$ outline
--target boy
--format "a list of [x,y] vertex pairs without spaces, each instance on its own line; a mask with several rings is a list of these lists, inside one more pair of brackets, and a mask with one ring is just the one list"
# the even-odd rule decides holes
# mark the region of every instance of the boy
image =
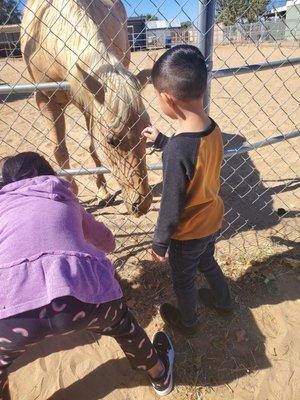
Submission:
[[[208,117],[203,108],[203,99],[207,83],[207,70],[204,58],[196,47],[188,45],[179,45],[169,50],[155,63],[152,74],[152,81],[157,93],[162,111],[171,118],[178,121],[179,133],[169,139],[153,127],[146,128],[142,134],[147,138],[154,142],[154,148],[163,150],[163,174],[164,178],[160,212],[153,240],[153,258],[164,264],[167,260],[166,254],[168,249],[174,290],[177,300],[178,308],[166,303],[161,306],[160,313],[166,324],[188,336],[193,335],[197,332],[198,324],[196,311],[198,299],[206,305],[214,308],[221,313],[228,313],[232,311],[229,290],[223,274],[214,257],[215,242],[222,224],[224,209],[222,200],[219,196],[220,182],[220,171],[223,158],[223,145],[221,131],[214,121]],[[210,285],[210,289],[196,289],[196,281],[197,269],[202,272]]]

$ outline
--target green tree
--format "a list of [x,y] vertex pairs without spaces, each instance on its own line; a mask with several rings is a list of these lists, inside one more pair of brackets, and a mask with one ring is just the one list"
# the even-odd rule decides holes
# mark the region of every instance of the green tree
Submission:
[[181,27],[185,29],[187,29],[191,27],[192,26],[192,22],[190,21],[185,21],[181,23]]
[[245,14],[248,21],[249,22],[254,22],[258,20],[258,16],[259,17],[264,14],[267,10],[267,6],[269,2],[268,0],[251,0],[250,3],[251,3],[247,10],[246,10]]
[[21,13],[18,8],[18,1],[14,0],[0,0],[0,25],[7,24],[16,24],[20,23],[21,17]]
[[249,22],[254,22],[266,11],[269,0],[218,0],[217,7],[218,21],[223,23],[226,25],[231,25],[235,24],[238,20],[246,20]]
[[158,19],[159,18],[155,15],[151,14],[146,14],[145,16],[144,14],[144,18],[148,21],[157,21]]

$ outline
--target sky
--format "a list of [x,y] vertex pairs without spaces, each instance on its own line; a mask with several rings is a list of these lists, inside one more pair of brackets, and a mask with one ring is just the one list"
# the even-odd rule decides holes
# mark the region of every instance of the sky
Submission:
[[[125,5],[127,11],[128,17],[134,16],[138,16],[146,14],[151,14],[156,15],[159,19],[163,19],[172,20],[178,18],[182,21],[192,20],[196,20],[197,14],[198,0],[123,0],[123,4]],[[23,10],[26,0],[19,0],[19,9]]]
[[140,0],[136,1],[132,0],[122,0],[127,10],[128,16],[134,16],[146,14],[148,13],[156,15],[160,19],[165,19],[170,20],[178,18],[182,21],[192,20],[196,20],[198,12],[197,12],[199,0]]
[[[163,19],[172,20],[178,18],[182,21],[188,21],[186,20],[196,21],[198,13],[198,8],[199,0],[122,0],[125,6],[129,17],[133,16],[137,16],[147,14],[151,14],[156,15],[159,19]],[[271,0],[269,7],[272,8],[283,6],[286,4],[286,0]],[[23,6],[26,2],[26,0],[19,0],[19,6],[22,11]]]
[[285,6],[286,4],[286,0],[271,0],[269,6],[269,8],[273,9],[273,8]]
[[[129,16],[135,16],[150,13],[156,15],[160,19],[166,19],[170,20],[178,17],[181,21],[192,20],[196,20],[198,12],[198,8],[199,0],[140,0],[136,1],[132,0],[123,0]],[[270,9],[283,6],[286,4],[286,0],[270,0],[269,5]]]

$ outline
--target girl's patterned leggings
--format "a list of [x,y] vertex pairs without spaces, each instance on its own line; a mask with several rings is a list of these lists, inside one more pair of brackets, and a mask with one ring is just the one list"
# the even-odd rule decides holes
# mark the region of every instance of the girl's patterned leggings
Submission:
[[7,370],[14,360],[24,352],[28,346],[41,341],[48,336],[65,334],[83,329],[87,329],[95,333],[114,337],[122,349],[134,369],[149,370],[158,362],[158,357],[155,349],[145,332],[128,309],[124,299],[117,300],[99,305],[83,303],[71,296],[67,296],[52,301],[49,305],[11,317],[0,320],[0,400],[10,400]]

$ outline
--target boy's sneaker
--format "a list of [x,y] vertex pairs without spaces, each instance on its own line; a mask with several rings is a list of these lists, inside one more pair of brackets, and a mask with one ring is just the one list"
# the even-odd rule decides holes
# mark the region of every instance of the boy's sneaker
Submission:
[[156,393],[160,396],[165,396],[169,394],[173,389],[173,375],[174,353],[174,349],[172,344],[169,338],[165,332],[159,331],[152,337],[152,342],[157,352],[159,358],[164,365],[165,371],[162,377],[157,379],[150,378],[151,383]]
[[180,333],[185,336],[190,337],[194,336],[197,333],[199,326],[198,322],[196,325],[192,326],[188,326],[184,325],[181,319],[180,313],[178,309],[172,305],[168,303],[165,303],[161,305],[160,309],[160,313],[161,317],[165,323],[175,330],[176,330]]
[[233,307],[231,306],[225,307],[221,307],[217,305],[217,302],[215,297],[211,289],[205,288],[201,288],[198,292],[198,297],[200,302],[207,307],[213,309],[219,313],[221,315],[229,315],[233,313]]

